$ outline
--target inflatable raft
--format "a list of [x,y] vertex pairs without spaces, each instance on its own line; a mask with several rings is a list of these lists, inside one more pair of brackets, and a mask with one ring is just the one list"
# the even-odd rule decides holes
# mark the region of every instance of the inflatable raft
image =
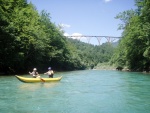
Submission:
[[19,80],[23,82],[29,83],[42,82],[51,82],[60,81],[62,78],[62,76],[55,78],[28,78],[16,75],[14,76]]

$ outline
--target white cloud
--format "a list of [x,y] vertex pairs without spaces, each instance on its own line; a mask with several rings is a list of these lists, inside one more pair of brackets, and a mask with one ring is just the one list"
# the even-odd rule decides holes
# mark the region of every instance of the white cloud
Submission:
[[[81,36],[83,36],[81,33],[74,33],[70,35],[71,34],[65,33],[64,32],[64,36],[67,36],[69,38],[76,39],[80,40]],[[70,36],[72,37],[69,37]],[[82,38],[83,38],[84,37],[82,37]]]
[[64,36],[68,37],[69,38],[76,39],[86,43],[88,43],[89,40],[90,42],[90,37],[84,37],[84,35],[80,33],[74,33],[70,35],[71,34],[65,33],[64,32]]
[[72,36],[82,36],[82,34],[80,33],[73,33]]
[[63,28],[70,28],[71,26],[70,25],[61,23],[62,24],[58,24]]
[[64,33],[64,36],[69,36],[69,34],[68,33]]
[[113,1],[111,0],[104,0],[106,4],[107,3]]
[[71,37],[74,39],[78,39],[79,41],[82,35],[81,33],[74,33],[71,35],[75,37]]

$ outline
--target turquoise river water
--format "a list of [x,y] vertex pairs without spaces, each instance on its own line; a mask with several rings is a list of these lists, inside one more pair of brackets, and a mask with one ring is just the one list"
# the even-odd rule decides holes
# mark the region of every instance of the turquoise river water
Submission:
[[[25,83],[21,82],[13,76],[0,76],[0,113],[150,113],[150,75],[141,73],[131,72],[110,71],[102,70],[87,70],[83,71],[75,71],[69,72],[55,73],[54,77],[63,76],[62,80],[58,82],[48,83]],[[26,77],[30,77],[32,76],[26,75],[21,75]],[[45,75],[40,75],[43,77],[48,77]]]

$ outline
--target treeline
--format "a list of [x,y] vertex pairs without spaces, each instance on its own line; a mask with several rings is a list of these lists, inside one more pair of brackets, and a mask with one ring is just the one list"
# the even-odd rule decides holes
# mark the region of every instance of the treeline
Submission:
[[116,47],[116,45],[110,43],[106,43],[108,42],[101,44],[103,45],[93,45],[82,42],[78,40],[70,39],[67,40],[72,43],[72,47],[73,45],[76,49],[77,47],[77,51],[83,64],[87,66],[87,68],[93,68],[99,64],[100,63],[102,63],[109,62],[113,54]]
[[132,71],[144,71],[144,70],[148,72],[150,69],[150,0],[135,0],[135,5],[138,7],[134,10],[128,10],[118,14],[116,17],[116,18],[121,20],[122,22],[120,25],[119,29],[123,29],[122,39],[119,44],[119,45],[114,54],[111,60],[111,63],[116,65],[120,67],[127,68]]
[[[32,3],[29,3],[25,0],[0,0],[0,73],[10,74],[15,73],[27,73],[30,69],[31,71],[34,67],[38,68],[38,71],[47,70],[47,67],[51,66],[55,70],[75,70],[91,68],[95,66],[99,62],[104,62],[109,60],[112,53],[111,47],[109,47],[106,45],[102,45],[102,49],[98,46],[94,47],[94,46],[83,43],[78,42],[75,44],[64,36],[63,35],[63,31],[60,30],[60,27],[51,22],[51,18],[49,13],[42,11],[40,15]],[[107,50],[104,49],[109,49]]]
[[76,49],[71,46],[66,40],[66,39],[63,35],[63,33],[55,24],[51,22],[51,18],[49,14],[44,11],[43,11],[39,14],[35,7],[30,3],[28,4],[26,0],[0,0],[0,66],[1,72],[10,73],[14,72],[15,73],[27,72],[27,70],[31,70],[34,66],[38,68],[38,70],[43,70],[50,66],[54,69],[61,70],[68,70],[85,68],[83,64],[82,65],[78,58],[79,57],[76,53]]

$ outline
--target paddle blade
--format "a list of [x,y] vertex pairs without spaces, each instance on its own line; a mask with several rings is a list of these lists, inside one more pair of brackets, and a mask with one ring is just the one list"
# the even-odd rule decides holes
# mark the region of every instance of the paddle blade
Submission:
[[45,80],[41,78],[40,78],[42,82],[45,82]]

